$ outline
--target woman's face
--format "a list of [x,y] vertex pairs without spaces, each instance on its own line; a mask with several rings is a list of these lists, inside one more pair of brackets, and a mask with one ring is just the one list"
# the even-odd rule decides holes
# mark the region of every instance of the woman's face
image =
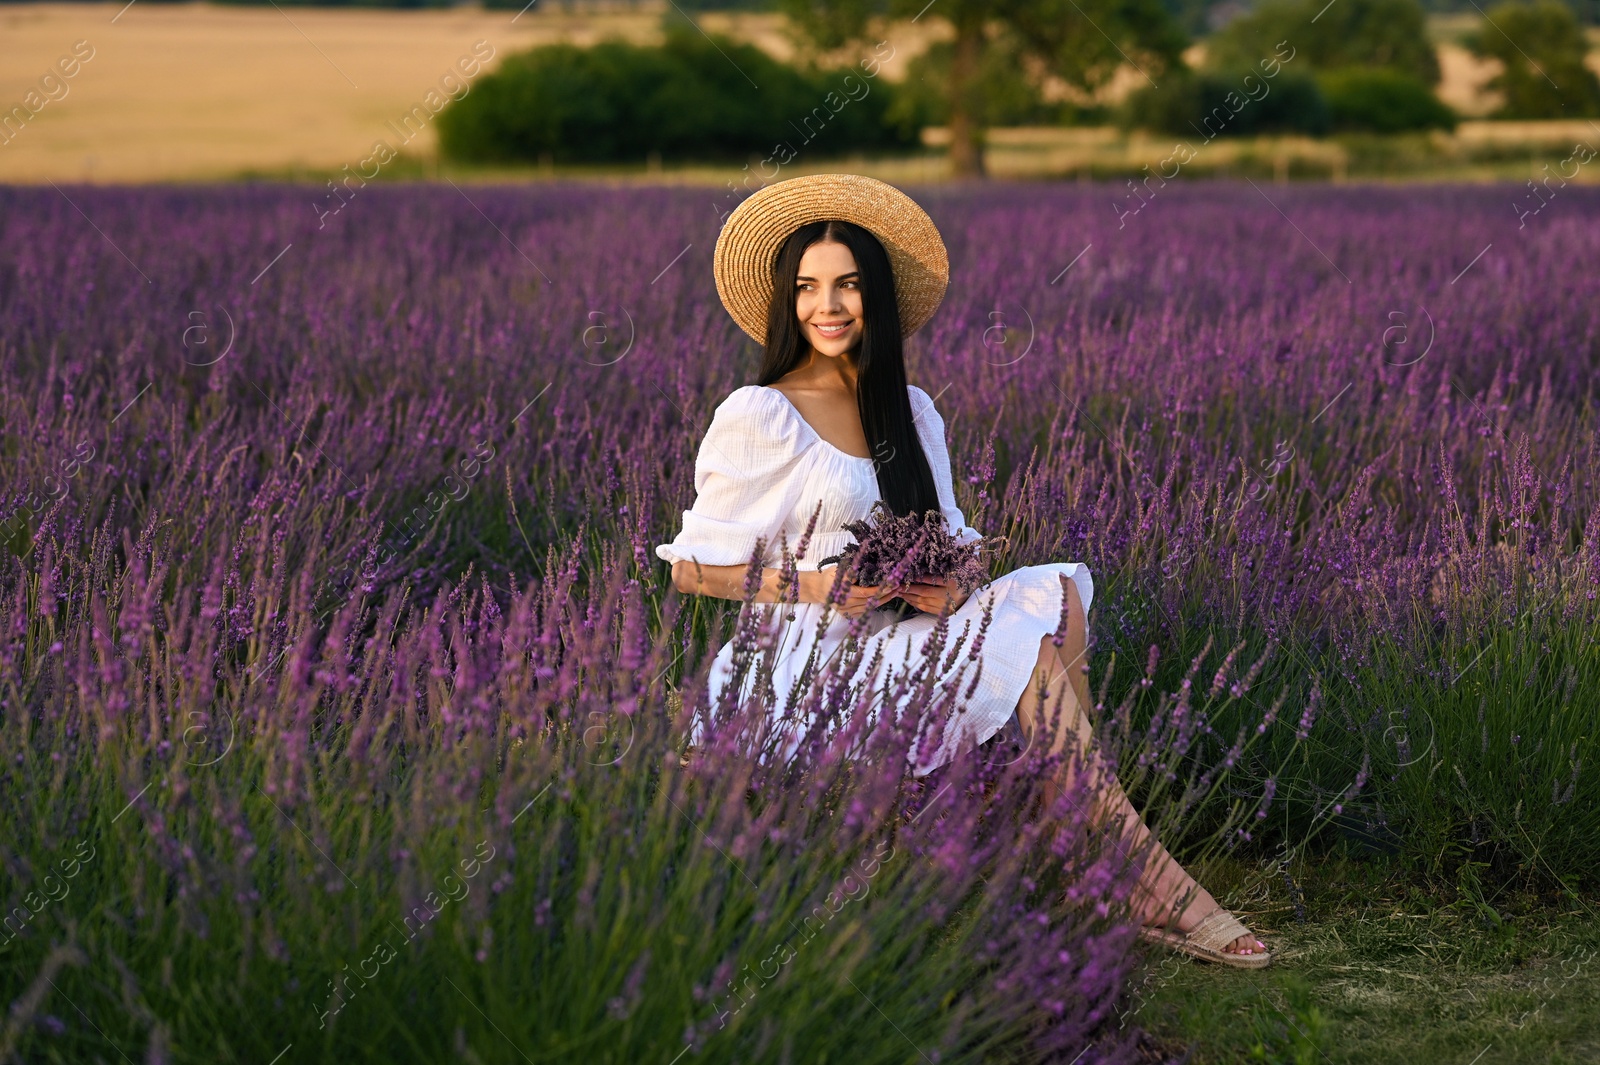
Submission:
[[821,355],[838,357],[858,347],[863,334],[863,306],[860,277],[856,261],[848,247],[840,243],[820,242],[808,247],[800,260],[797,279],[796,313],[807,341]]

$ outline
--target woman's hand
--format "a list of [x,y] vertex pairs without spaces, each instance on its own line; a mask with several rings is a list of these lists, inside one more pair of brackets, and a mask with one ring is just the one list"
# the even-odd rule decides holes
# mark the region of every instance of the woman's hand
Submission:
[[898,597],[925,613],[936,615],[947,609],[952,614],[965,603],[970,593],[963,590],[951,579],[942,579],[909,583],[899,590]]
[[[843,602],[835,608],[845,616],[853,618],[875,607],[884,605],[899,594],[900,590],[884,585],[869,586],[855,585],[845,591]],[[819,583],[815,601],[824,602],[832,588],[837,574],[837,566],[833,566],[812,572]]]

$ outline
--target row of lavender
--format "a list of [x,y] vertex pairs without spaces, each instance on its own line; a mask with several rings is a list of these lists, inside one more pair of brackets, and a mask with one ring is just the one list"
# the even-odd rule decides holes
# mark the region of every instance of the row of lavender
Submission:
[[[754,365],[715,298],[708,267],[723,197],[670,191],[376,189],[319,230],[299,189],[0,192],[4,457],[0,758],[10,775],[0,848],[10,923],[0,965],[14,1010],[0,1043],[67,1057],[102,1031],[187,1059],[396,1057],[421,1052],[635,1059],[692,1045],[715,1056],[850,1053],[902,1061],[907,1039],[952,1058],[1082,1051],[1115,1061],[1133,1046],[1117,1015],[1126,944],[1120,871],[1074,821],[1029,813],[1039,756],[964,769],[927,791],[819,744],[797,780],[769,767],[673,769],[664,685],[694,683],[731,605],[676,600],[653,553],[690,501],[693,450],[712,408]],[[1518,231],[1495,190],[1261,190],[1243,187],[1169,189],[1136,216],[1085,189],[928,190],[924,198],[952,246],[953,291],[912,351],[914,375],[944,411],[968,521],[1013,540],[1006,564],[1081,558],[1097,573],[1094,684],[1106,688],[1108,747],[1163,821],[1187,810],[1188,850],[1300,843],[1325,829],[1427,855],[1449,841],[1508,872],[1569,877],[1597,867],[1593,754],[1595,531],[1596,200],[1579,197]],[[1076,884],[1079,918],[1037,923],[1064,884]],[[1188,677],[1210,692],[1198,726],[1173,724],[1187,705]],[[95,1023],[50,995],[70,992]]]

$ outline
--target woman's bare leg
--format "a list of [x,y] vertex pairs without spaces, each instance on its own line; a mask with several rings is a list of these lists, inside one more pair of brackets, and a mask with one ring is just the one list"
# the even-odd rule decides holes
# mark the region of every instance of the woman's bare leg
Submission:
[[[1174,911],[1178,914],[1174,927],[1185,933],[1219,904],[1176,862],[1145,825],[1114,775],[1104,773],[1091,763],[1084,771],[1091,773],[1091,787],[1097,798],[1096,820],[1102,823],[1121,821],[1124,844],[1131,853],[1148,846],[1149,859],[1135,894],[1134,909],[1148,926],[1171,925]],[[1056,648],[1049,637],[1042,638],[1033,679],[1016,708],[1020,723],[1031,740],[1046,713],[1062,715],[1049,753],[1062,753],[1070,742],[1086,753],[1092,733],[1087,710],[1092,706],[1084,666],[1087,660],[1085,617],[1075,586],[1069,582],[1067,589],[1070,605],[1068,627],[1062,647]],[[1043,791],[1048,804],[1072,781],[1072,766],[1064,765],[1059,779],[1045,782]],[[1242,936],[1223,949],[1248,955],[1264,950],[1264,944],[1253,936]]]

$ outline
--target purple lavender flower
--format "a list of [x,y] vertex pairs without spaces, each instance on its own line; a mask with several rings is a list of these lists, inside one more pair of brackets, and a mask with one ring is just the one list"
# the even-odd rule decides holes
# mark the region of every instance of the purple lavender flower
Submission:
[[821,560],[820,565],[838,564],[841,569],[854,569],[854,583],[865,586],[883,585],[895,579],[907,582],[950,580],[969,594],[990,580],[981,552],[996,550],[1007,542],[1005,537],[988,537],[963,544],[957,541],[941,511],[932,509],[923,514],[893,515],[880,499],[866,519],[844,523],[843,528],[857,538],[838,554]]

